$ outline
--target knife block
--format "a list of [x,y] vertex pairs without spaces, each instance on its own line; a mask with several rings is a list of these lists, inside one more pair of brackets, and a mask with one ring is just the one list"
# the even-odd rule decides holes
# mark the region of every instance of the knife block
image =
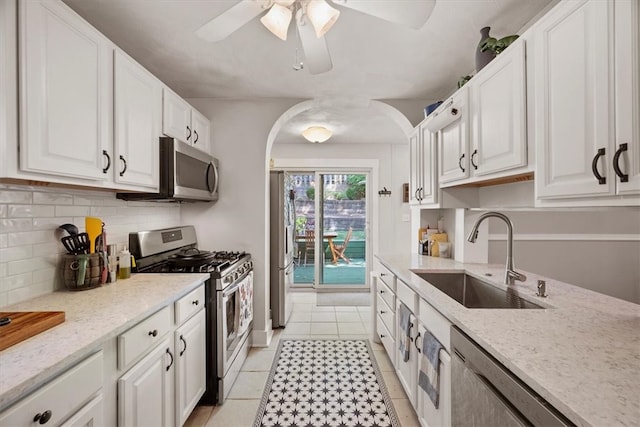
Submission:
[[83,284],[78,285],[77,281],[79,262],[77,255],[63,254],[61,263],[63,283],[68,290],[76,291],[92,289],[100,286],[100,274],[102,266],[102,260],[100,254],[95,253],[87,255],[88,257],[87,267]]

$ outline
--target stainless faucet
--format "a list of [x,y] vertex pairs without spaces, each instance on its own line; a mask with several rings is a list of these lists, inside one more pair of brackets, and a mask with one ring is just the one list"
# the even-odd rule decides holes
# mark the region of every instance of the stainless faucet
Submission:
[[508,285],[514,285],[515,280],[524,281],[527,279],[525,275],[515,271],[513,265],[513,225],[510,219],[504,214],[497,212],[486,212],[480,216],[474,225],[467,239],[471,243],[475,243],[477,238],[479,225],[487,218],[492,217],[500,218],[506,223],[508,231],[507,252],[506,267],[504,283]]

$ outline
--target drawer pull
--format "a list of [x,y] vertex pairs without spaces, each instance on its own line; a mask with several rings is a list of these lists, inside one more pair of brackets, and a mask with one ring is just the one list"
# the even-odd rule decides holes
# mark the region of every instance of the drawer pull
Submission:
[[380,276],[383,277],[389,275],[385,273],[380,273]]
[[36,422],[40,424],[45,424],[50,420],[52,415],[52,411],[51,410],[47,410],[42,413],[37,413],[34,417],[33,421]]
[[187,343],[185,339],[184,340],[183,335],[180,335],[179,339],[183,342],[184,346],[184,348],[180,351],[179,356],[182,357],[185,352],[187,348]]
[[199,305],[199,300],[194,300],[193,302],[192,300],[192,305],[196,305],[195,306]]
[[167,347],[166,352],[170,357],[170,362],[168,366],[166,367],[166,371],[169,371],[174,362],[174,357],[169,348],[168,349]]
[[155,337],[159,334],[158,333],[157,329],[152,330],[154,331],[149,331],[148,334],[150,336]]
[[383,294],[384,292],[384,290],[380,290],[380,294]]
[[381,339],[382,338],[385,338],[387,336],[383,334],[380,334]]
[[380,309],[380,314],[385,314],[386,312],[387,311],[381,310]]

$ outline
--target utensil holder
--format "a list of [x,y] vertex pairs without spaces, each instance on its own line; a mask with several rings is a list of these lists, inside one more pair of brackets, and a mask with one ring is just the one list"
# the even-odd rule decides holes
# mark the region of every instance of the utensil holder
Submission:
[[[95,254],[77,255],[63,254],[61,263],[62,269],[62,277],[65,287],[69,290],[75,291],[92,289],[100,286],[100,276],[102,265],[102,261],[100,254],[94,253]],[[83,283],[78,283],[79,274],[81,274],[80,270],[81,262],[81,257],[87,257],[87,264]]]

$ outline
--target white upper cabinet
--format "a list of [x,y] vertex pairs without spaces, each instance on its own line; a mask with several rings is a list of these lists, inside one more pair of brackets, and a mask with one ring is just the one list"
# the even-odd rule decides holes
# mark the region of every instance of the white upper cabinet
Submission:
[[525,43],[522,38],[515,42],[503,53],[488,65],[469,82],[471,123],[471,142],[472,148],[469,160],[472,174],[476,176],[491,174],[525,166],[527,165],[526,117]]
[[431,131],[437,132],[439,181],[441,185],[469,177],[468,130],[468,91],[466,86],[456,92],[452,97],[433,113],[434,117],[428,126]]
[[162,104],[162,85],[159,80],[121,51],[116,49],[114,60],[114,110],[115,160],[117,169],[116,182],[157,189],[159,185],[159,138],[161,134]]
[[617,184],[617,194],[623,195],[632,194],[640,194],[640,28],[640,3],[636,0],[620,0],[614,3],[615,23],[615,100],[616,136],[614,146],[615,152],[612,160]]
[[19,3],[19,36],[20,43],[19,58],[20,80],[20,169],[24,171],[93,180],[110,180],[110,172],[106,170],[111,154],[111,88],[112,46],[109,41],[62,3],[51,1],[24,1]]
[[426,120],[417,126],[409,139],[410,143],[410,157],[411,161],[410,168],[410,204],[414,205],[429,204],[433,204],[437,202],[438,189],[437,188],[437,171],[436,144],[435,135],[429,131],[425,125]]
[[210,121],[203,114],[192,108],[191,115],[191,120],[193,132],[191,140],[191,144],[195,147],[208,153],[210,152]]
[[192,107],[184,100],[165,86],[163,89],[163,133],[166,135],[187,143],[205,152],[209,152],[210,146],[210,122],[206,117]]
[[[539,204],[589,205],[608,204],[637,204],[639,199],[621,199],[618,194],[639,194],[640,156],[638,152],[638,2],[625,0],[618,1],[584,0],[571,2],[562,2],[541,20],[535,28],[534,43],[535,115],[534,120],[536,144],[536,197]],[[626,183],[621,181],[624,174],[629,175]]]
[[177,139],[184,142],[188,142],[192,136],[191,119],[191,106],[174,92],[165,87],[163,89],[163,134]]

